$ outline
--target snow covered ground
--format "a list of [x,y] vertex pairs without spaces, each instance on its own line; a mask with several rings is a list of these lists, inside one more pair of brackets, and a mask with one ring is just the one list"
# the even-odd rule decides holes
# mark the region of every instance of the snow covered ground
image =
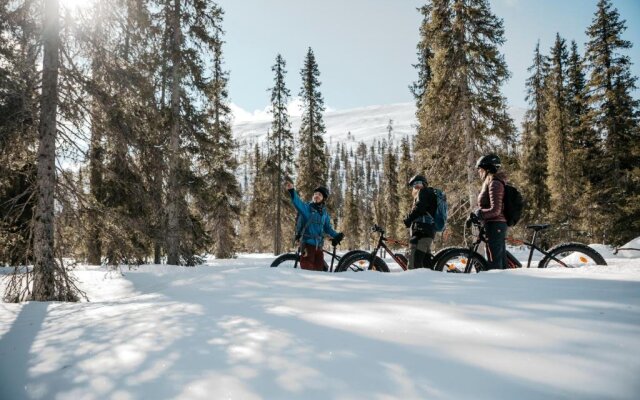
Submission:
[[609,266],[575,270],[564,269],[495,271],[470,275],[437,273],[427,270],[385,274],[372,272],[334,274],[268,268],[272,255],[245,255],[233,260],[213,260],[206,265],[193,268],[148,265],[114,272],[101,267],[83,266],[74,273],[92,301],[83,303],[48,303],[0,304],[0,399],[467,399],[640,399],[640,254],[608,255]]

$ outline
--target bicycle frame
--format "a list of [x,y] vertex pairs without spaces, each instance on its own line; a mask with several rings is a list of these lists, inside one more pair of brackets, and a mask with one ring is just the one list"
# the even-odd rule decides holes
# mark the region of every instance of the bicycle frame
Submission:
[[[566,263],[539,247],[535,243],[540,230],[534,230],[531,242],[524,240],[511,238],[507,238],[507,241],[515,245],[526,245],[529,249],[529,253],[526,268],[530,268],[534,250],[536,250],[543,254],[545,257],[549,257],[564,267],[569,268],[569,267]],[[471,221],[474,226],[478,227],[479,233],[474,243],[469,248],[470,252],[474,252],[482,256],[477,250],[481,242],[489,243],[486,235],[486,231],[478,218],[474,216],[475,218],[471,217]],[[465,273],[471,272],[471,263],[468,263],[465,269]]]
[[371,253],[371,257],[369,261],[369,271],[372,267],[375,259],[380,248],[382,248],[388,252],[391,256],[394,261],[405,271],[408,269],[408,265],[401,258],[397,257],[393,251],[389,248],[385,242],[407,247],[407,243],[394,239],[385,237],[384,235],[385,231],[375,225],[372,229],[375,232],[379,233],[378,243]]

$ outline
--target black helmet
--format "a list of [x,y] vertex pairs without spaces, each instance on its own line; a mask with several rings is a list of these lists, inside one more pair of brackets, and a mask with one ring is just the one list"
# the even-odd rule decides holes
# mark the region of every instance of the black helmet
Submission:
[[414,175],[409,181],[407,185],[408,186],[410,187],[419,182],[422,182],[423,186],[427,186],[427,178],[422,175]]
[[501,160],[497,155],[493,154],[489,154],[480,157],[476,163],[476,168],[482,168],[486,170],[491,173],[495,173],[501,166]]
[[325,201],[328,199],[329,195],[329,191],[326,187],[322,186],[319,186],[314,189],[314,193],[316,192],[320,192],[323,196],[323,200]]

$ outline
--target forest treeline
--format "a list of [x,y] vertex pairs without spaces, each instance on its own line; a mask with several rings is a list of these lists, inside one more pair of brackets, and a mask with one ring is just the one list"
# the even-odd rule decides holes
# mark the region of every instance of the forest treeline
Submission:
[[490,152],[500,155],[509,178],[524,192],[528,207],[516,233],[528,222],[552,222],[555,227],[551,238],[620,244],[640,234],[640,151],[636,78],[630,74],[629,41],[624,39],[625,23],[610,0],[598,1],[581,55],[576,42],[558,35],[551,49],[533,48],[527,83],[528,109],[521,127],[515,127],[500,89],[510,74],[500,49],[506,39],[502,20],[492,13],[488,0],[431,0],[418,10],[423,17],[417,46],[416,79],[408,88],[415,98],[418,125],[414,136],[397,138],[390,120],[387,137],[369,144],[326,146],[319,62],[308,47],[300,73],[301,129],[293,132],[287,108],[292,94],[285,84],[286,60],[274,54],[273,87],[269,88],[272,119],[267,142],[240,146],[233,137],[228,85],[231,72],[224,68],[224,11],[211,0],[96,0],[79,9],[67,9],[56,0],[0,0],[0,264],[33,266],[26,278],[8,290],[7,299],[72,299],[78,295],[65,272],[65,259],[95,264],[156,263],[195,265],[208,253],[226,259],[241,251],[280,253],[292,248],[295,215],[282,184],[291,177],[304,198],[320,183],[330,188],[329,205],[335,225],[346,234],[345,248],[365,248],[370,244],[369,225],[382,224],[391,235],[402,238],[407,234],[399,222],[412,201],[404,185],[412,174],[421,173],[447,194],[450,212],[449,226],[436,245],[461,244],[464,219],[474,207],[478,186],[474,162],[480,155]]

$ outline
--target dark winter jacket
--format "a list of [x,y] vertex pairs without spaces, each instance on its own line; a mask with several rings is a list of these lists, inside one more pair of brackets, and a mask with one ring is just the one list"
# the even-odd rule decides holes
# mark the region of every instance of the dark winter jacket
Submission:
[[482,189],[478,197],[478,205],[481,217],[484,222],[507,222],[504,213],[504,196],[507,179],[506,175],[502,172],[498,172],[483,183]]
[[331,226],[329,213],[324,206],[324,203],[318,204],[312,202],[306,203],[301,200],[294,188],[289,190],[294,207],[298,210],[300,217],[296,229],[301,236],[302,243],[312,245],[318,247],[323,247],[324,235],[327,234],[333,238],[339,234]]
[[[407,216],[403,221],[406,227],[410,227],[412,223],[418,221],[427,214],[432,217],[435,215],[437,207],[437,197],[433,189],[429,187],[423,187],[418,193],[415,199],[411,210]],[[424,234],[425,237],[435,237],[435,228],[432,224],[432,229]]]

